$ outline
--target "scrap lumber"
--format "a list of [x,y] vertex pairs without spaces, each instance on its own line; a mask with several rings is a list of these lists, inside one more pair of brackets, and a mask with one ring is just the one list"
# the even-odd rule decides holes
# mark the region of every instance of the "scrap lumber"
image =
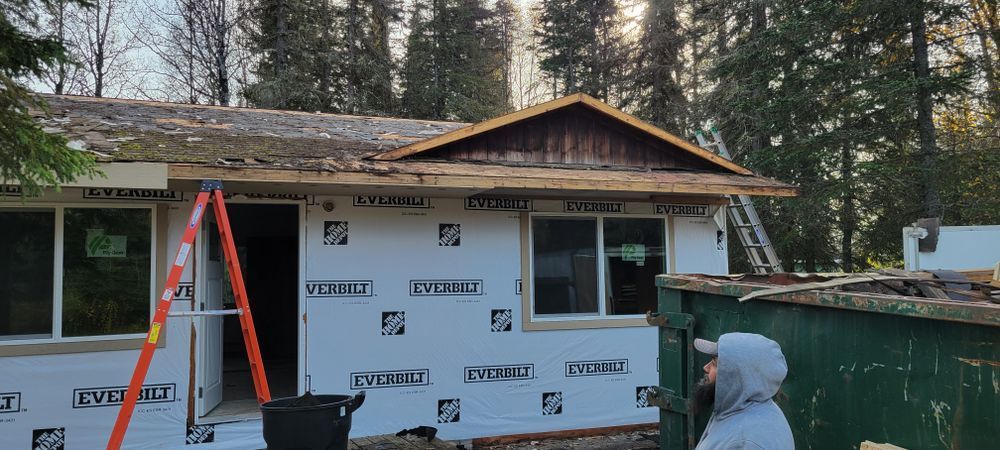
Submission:
[[768,289],[758,290],[739,298],[738,301],[743,302],[752,299],[765,296],[776,295],[813,290],[817,290],[828,289],[847,285],[865,283],[876,281],[910,280],[917,281],[922,280],[922,278],[911,276],[892,276],[876,274],[859,274],[861,275],[826,281],[805,283],[796,285],[782,286]]
[[899,447],[891,444],[885,443],[880,444],[868,441],[861,442],[860,450],[906,450],[905,448]]

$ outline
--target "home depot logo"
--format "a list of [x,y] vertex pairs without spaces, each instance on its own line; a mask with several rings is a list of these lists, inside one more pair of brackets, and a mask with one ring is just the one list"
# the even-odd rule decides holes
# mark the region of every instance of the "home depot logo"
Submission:
[[628,359],[619,359],[617,360],[579,361],[565,362],[565,376],[570,377],[593,376],[628,374]]
[[410,280],[410,285],[409,296],[468,296],[472,295],[477,296],[483,295],[483,281],[475,279],[463,279],[459,280]]
[[542,415],[556,415],[562,413],[563,401],[563,397],[562,392],[549,392],[542,394]]
[[32,431],[32,450],[63,450],[65,447],[65,428],[50,428],[48,429],[36,429]]
[[649,401],[650,397],[655,393],[655,386],[637,386],[636,389],[636,408],[643,408],[652,406]]
[[485,210],[508,211],[531,211],[532,207],[531,200],[521,199],[495,198],[481,197],[471,197],[465,199],[465,210]]
[[[111,406],[122,404],[127,390],[127,386],[115,386],[111,387],[89,388],[73,389],[73,408],[87,408]],[[176,383],[167,383],[165,384],[151,384],[142,386],[137,403],[141,404],[173,402],[176,398]]]
[[369,297],[373,296],[373,281],[369,280],[318,280],[316,281],[307,281],[306,286],[306,291],[307,297]]
[[518,364],[514,365],[500,365],[486,366],[464,367],[464,383],[471,383],[522,380],[529,380],[534,378],[534,364]]
[[363,389],[390,388],[420,386],[424,386],[429,385],[429,369],[405,369],[407,370],[384,371],[354,372],[350,374],[350,388],[356,390]]
[[461,224],[439,224],[439,246],[461,246]]
[[187,427],[186,440],[186,444],[189,445],[215,442],[214,441],[214,425],[196,425]]
[[388,311],[382,313],[381,329],[382,335],[403,335],[405,332],[405,311]]
[[512,328],[512,309],[491,309],[491,332],[509,332]]
[[5,393],[0,393],[0,413],[11,413],[20,412],[21,406],[21,392],[7,392]]
[[324,245],[348,245],[348,221],[324,221],[324,237],[323,239]]
[[353,202],[353,206],[372,207],[385,207],[408,208],[429,208],[429,199],[425,197],[391,196],[355,196]]
[[438,400],[438,414],[437,423],[452,423],[459,422],[460,418],[460,399],[445,399],[441,400]]

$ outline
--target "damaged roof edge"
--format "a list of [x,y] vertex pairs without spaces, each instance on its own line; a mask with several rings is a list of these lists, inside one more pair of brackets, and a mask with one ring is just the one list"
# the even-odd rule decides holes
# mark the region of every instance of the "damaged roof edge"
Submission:
[[[647,179],[636,180],[608,178],[604,180],[582,179],[570,176],[539,176],[529,171],[520,174],[515,170],[496,175],[488,175],[481,173],[421,173],[397,171],[362,172],[207,166],[187,164],[170,164],[168,178],[175,180],[219,179],[255,183],[289,183],[367,186],[428,187],[460,189],[517,189],[628,192],[643,192],[663,194],[736,194],[774,196],[798,196],[798,187],[757,176],[729,175],[720,177],[717,182],[705,181],[699,174],[691,173],[670,174],[670,178],[665,180]],[[567,171],[567,175],[583,171]]]

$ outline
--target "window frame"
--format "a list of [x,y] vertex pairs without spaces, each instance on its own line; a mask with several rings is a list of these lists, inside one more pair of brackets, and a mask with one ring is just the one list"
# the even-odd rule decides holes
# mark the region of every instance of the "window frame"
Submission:
[[[646,219],[663,220],[664,266],[663,273],[671,273],[673,263],[672,216],[651,214],[605,213],[528,212],[522,214],[522,279],[528,279],[526,283],[522,280],[522,329],[526,331],[564,329],[622,327],[647,326],[644,314],[614,315],[607,315],[606,282],[606,258],[604,238],[604,218]],[[534,233],[533,220],[537,217],[547,218],[570,217],[596,219],[597,233],[597,270],[598,311],[597,315],[588,313],[546,314],[539,315],[535,313],[534,284]]]
[[[143,340],[148,332],[86,336],[64,337],[62,328],[63,322],[63,304],[64,252],[65,248],[64,233],[65,209],[145,209],[150,211],[150,279],[147,322],[151,321],[155,310],[156,289],[159,281],[157,274],[158,262],[158,208],[156,204],[144,203],[128,204],[103,202],[85,203],[76,202],[66,203],[54,203],[32,202],[34,203],[0,204],[0,210],[9,209],[33,209],[54,210],[54,232],[53,289],[52,333],[50,337],[42,338],[8,339],[0,339],[0,348],[30,345],[80,343],[110,341]],[[1,357],[7,352],[0,352]]]

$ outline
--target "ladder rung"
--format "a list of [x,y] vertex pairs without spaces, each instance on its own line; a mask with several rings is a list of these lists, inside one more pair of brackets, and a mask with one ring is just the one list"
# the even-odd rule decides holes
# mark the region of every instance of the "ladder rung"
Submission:
[[230,309],[228,310],[219,310],[197,311],[185,311],[169,312],[167,316],[174,317],[204,316],[240,315],[242,315],[242,309]]

